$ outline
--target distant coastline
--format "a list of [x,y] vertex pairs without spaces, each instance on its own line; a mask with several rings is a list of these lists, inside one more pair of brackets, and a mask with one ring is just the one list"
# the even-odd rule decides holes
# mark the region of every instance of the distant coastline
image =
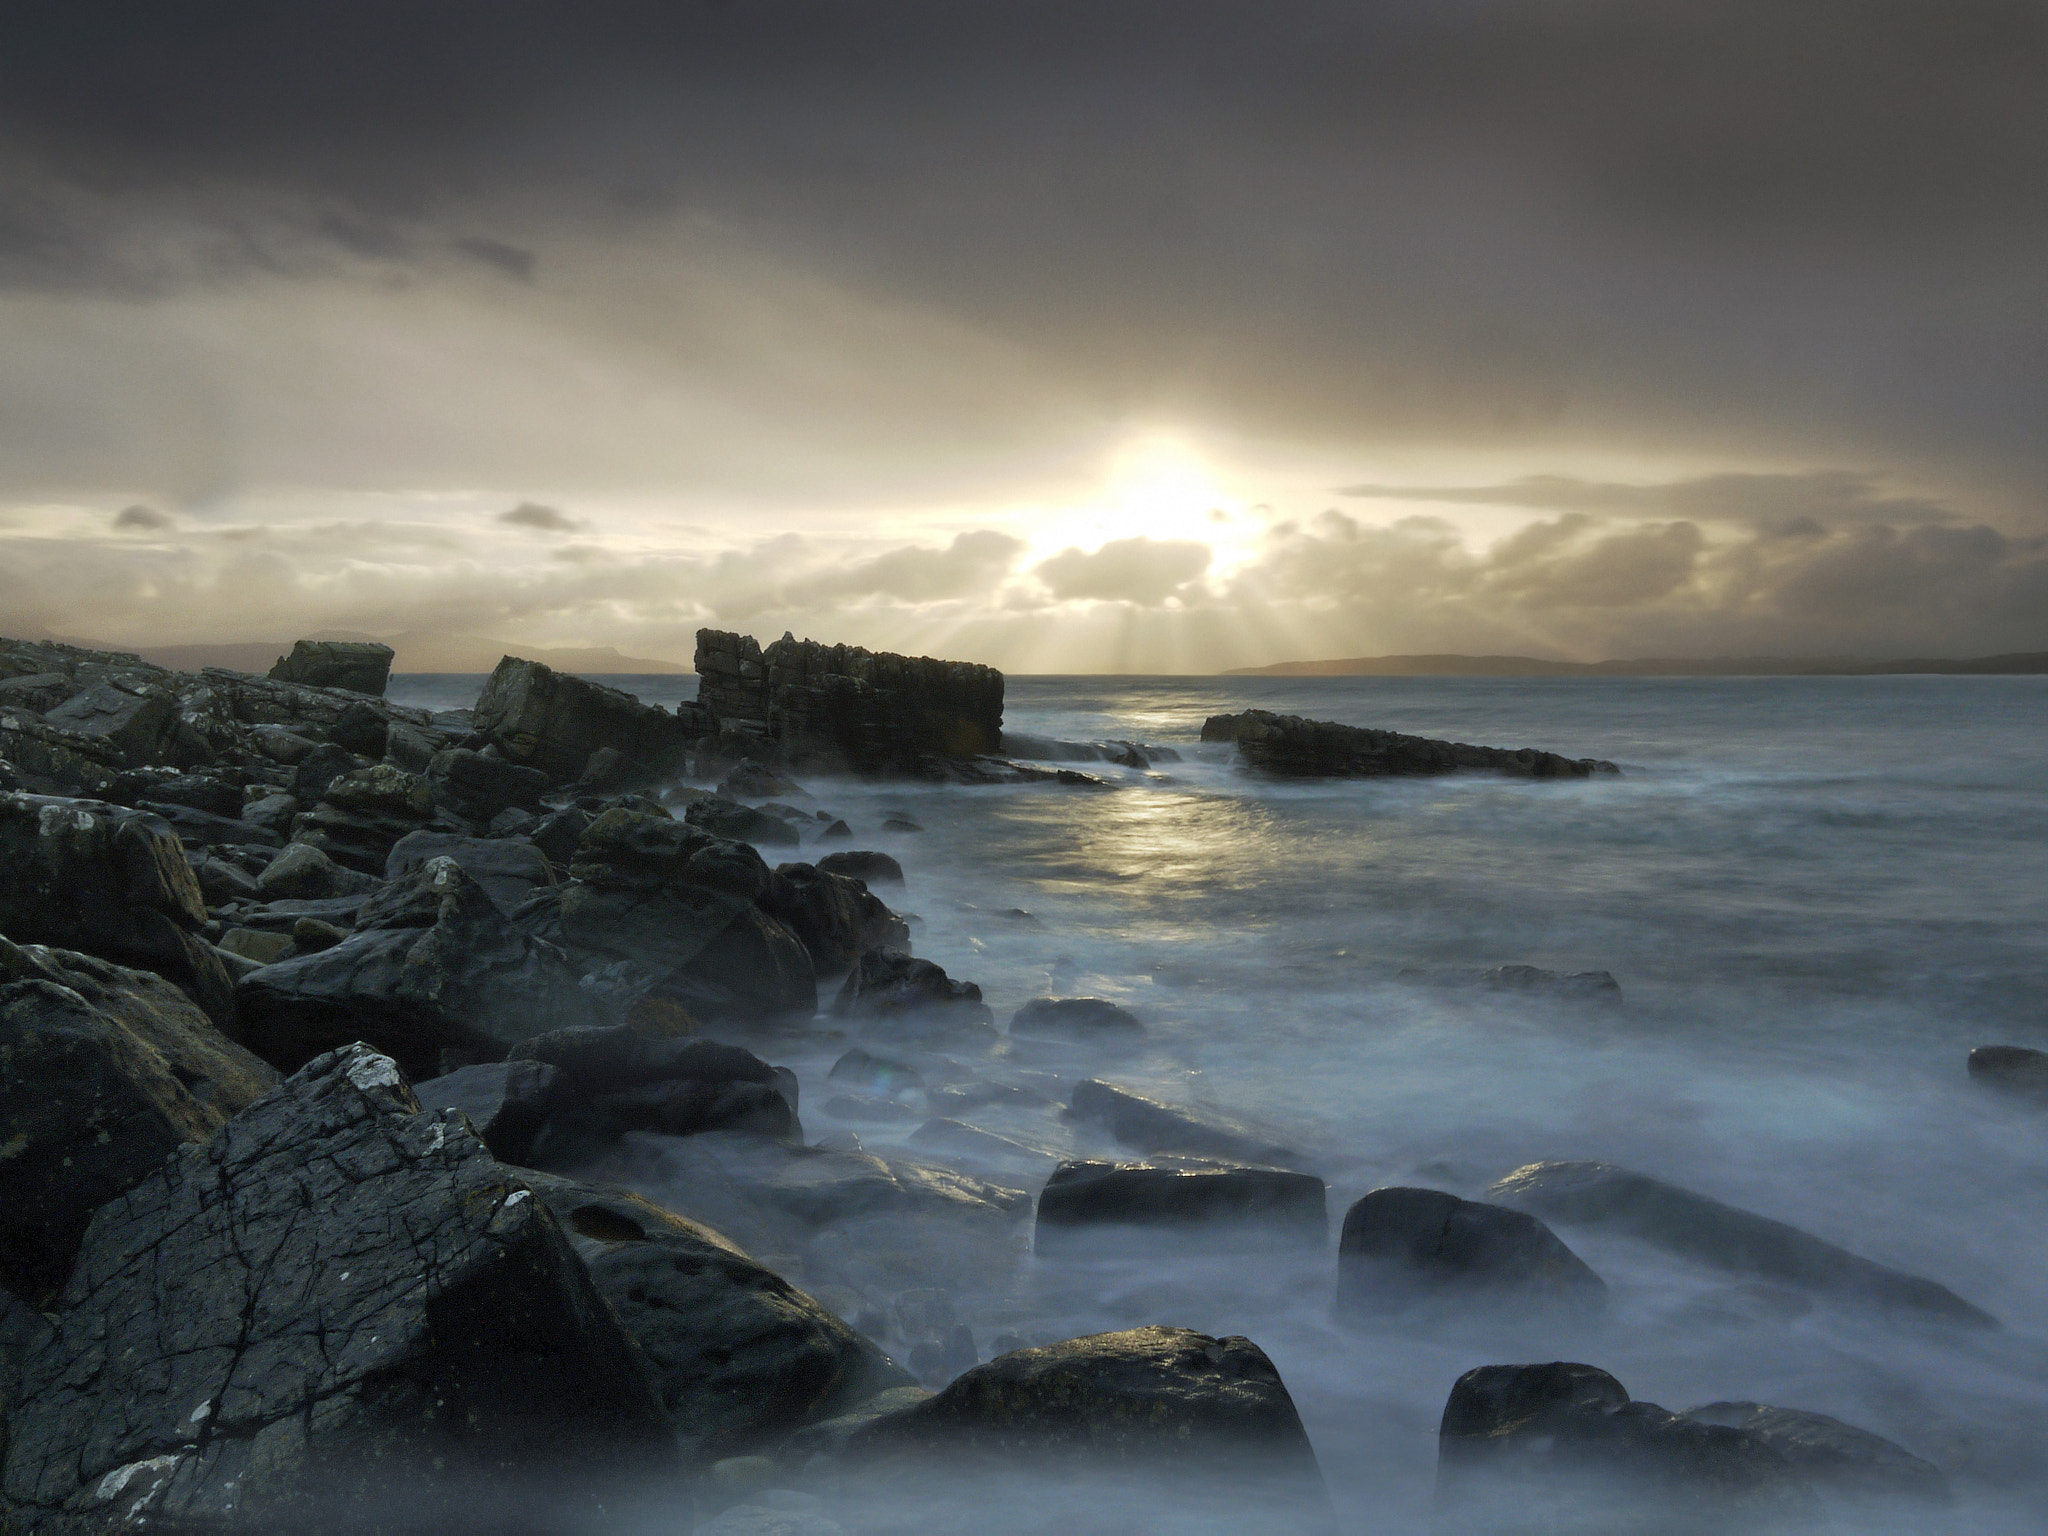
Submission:
[[1279,663],[1267,666],[1226,669],[1225,676],[1413,676],[1417,677],[1556,676],[1848,676],[1904,674],[2011,675],[2048,674],[2048,651],[1972,658],[1915,658],[1875,661],[1841,658],[1729,657],[1706,658],[1644,658],[1586,662],[1559,661],[1523,656],[1441,654],[1399,655]]

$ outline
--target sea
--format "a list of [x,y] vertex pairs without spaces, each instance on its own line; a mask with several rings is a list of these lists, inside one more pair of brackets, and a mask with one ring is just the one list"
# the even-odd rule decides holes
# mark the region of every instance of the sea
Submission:
[[[1964,1062],[1978,1044],[2048,1045],[2048,677],[1454,678],[1010,677],[1004,723],[1022,748],[1066,758],[1116,787],[807,784],[809,801],[852,826],[854,845],[893,853],[907,881],[883,896],[913,918],[914,949],[981,987],[1000,1024],[1033,996],[1101,996],[1143,1020],[1143,1043],[1111,1058],[1009,1041],[962,1071],[1056,1088],[1089,1075],[1260,1128],[1328,1180],[1331,1247],[1309,1257],[1160,1255],[1077,1279],[1041,1266],[953,1301],[979,1340],[1041,1341],[1152,1321],[1249,1336],[1271,1356],[1298,1405],[1346,1531],[1427,1531],[1440,1415],[1452,1382],[1476,1365],[1569,1358],[1610,1370],[1634,1396],[1677,1410],[1730,1399],[1819,1411],[1888,1437],[1948,1472],[1957,1500],[1947,1512],[1873,1504],[1856,1529],[2016,1533],[2048,1530],[2048,1112],[1969,1081]],[[1422,1185],[1473,1197],[1514,1168],[1543,1159],[1602,1160],[1791,1224],[1878,1262],[1935,1280],[2002,1321],[1999,1331],[1953,1330],[1855,1310],[1598,1230],[1559,1229],[1609,1285],[1611,1305],[1598,1321],[1452,1312],[1356,1330],[1331,1320],[1336,1227],[1351,1200],[1378,1185]],[[1230,748],[1198,741],[1206,717],[1247,708],[1614,762],[1621,776],[1538,782],[1488,776],[1277,783],[1244,773]],[[1052,1093],[964,1117],[1030,1151],[1016,1180],[1103,1145],[1060,1116]],[[807,1132],[907,1156],[914,1125],[836,1124],[822,1110],[840,1041],[793,1039]],[[1483,973],[1508,965],[1613,975],[1619,1005],[1489,989]],[[393,700],[451,709],[473,702],[480,677],[394,677]],[[664,706],[694,695],[694,677],[602,679]],[[1085,744],[1136,742],[1150,766],[1118,766]]]

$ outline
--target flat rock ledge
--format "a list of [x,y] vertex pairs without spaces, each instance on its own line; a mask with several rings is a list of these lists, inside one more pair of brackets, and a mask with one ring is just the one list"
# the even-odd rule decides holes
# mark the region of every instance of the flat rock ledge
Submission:
[[1516,777],[1581,779],[1621,773],[1614,763],[1592,758],[1572,758],[1530,747],[1510,749],[1474,745],[1254,710],[1210,717],[1203,726],[1201,741],[1235,743],[1243,763],[1257,771],[1281,777],[1362,777],[1435,775],[1461,771],[1488,771]]

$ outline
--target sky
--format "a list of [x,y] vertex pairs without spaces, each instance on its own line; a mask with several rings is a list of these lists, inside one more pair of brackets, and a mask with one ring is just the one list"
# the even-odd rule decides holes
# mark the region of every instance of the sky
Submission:
[[700,625],[952,656],[1023,672],[1196,672],[1298,659],[1427,651],[1599,657],[1977,655],[2048,647],[2048,5],[1970,0],[1032,0],[345,0],[12,0],[0,10],[0,634],[148,645],[436,631],[688,661]]

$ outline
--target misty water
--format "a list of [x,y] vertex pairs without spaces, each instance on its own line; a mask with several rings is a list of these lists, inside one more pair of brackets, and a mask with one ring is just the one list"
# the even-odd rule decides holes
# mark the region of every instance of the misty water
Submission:
[[[1331,1247],[1315,1253],[1140,1254],[1088,1266],[1034,1259],[1027,1241],[938,1265],[985,1358],[995,1340],[1038,1342],[1153,1321],[1250,1336],[1272,1356],[1297,1400],[1347,1531],[1426,1530],[1440,1413],[1455,1377],[1479,1363],[1578,1358],[1670,1409],[1735,1398],[1822,1411],[1890,1437],[1947,1470],[1959,1493],[1950,1527],[1920,1510],[1868,1515],[1866,1529],[2039,1532],[2048,1503],[2048,1115],[1968,1082],[1963,1058],[1978,1043],[2048,1044],[2048,680],[2036,678],[1448,679],[1011,678],[1006,727],[1045,738],[1150,742],[1181,754],[1145,770],[1083,762],[1120,791],[811,783],[812,800],[904,863],[908,887],[880,893],[917,922],[914,949],[981,986],[1000,1023],[1034,995],[1108,997],[1145,1021],[1144,1044],[1119,1056],[1007,1039],[991,1053],[952,1052],[961,1073],[1062,1099],[1068,1083],[1092,1075],[1256,1124],[1330,1182]],[[1474,1196],[1518,1165],[1551,1158],[1610,1161],[1794,1224],[1864,1256],[1938,1281],[2004,1321],[1996,1334],[1922,1326],[1762,1284],[1611,1235],[1559,1226],[1613,1292],[1607,1316],[1588,1322],[1455,1310],[1353,1332],[1330,1320],[1336,1227],[1351,1199],[1380,1184],[1418,1184]],[[1492,745],[1530,745],[1621,763],[1623,778],[1531,783],[1483,776],[1278,784],[1244,776],[1226,747],[1197,744],[1206,715],[1251,706]],[[954,1114],[1015,1144],[964,1166],[1032,1190],[1060,1156],[1114,1153],[1043,1100],[1022,1097]],[[922,1120],[837,1122],[826,1072],[849,1042],[823,1027],[755,1047],[800,1073],[807,1135],[942,1162],[906,1139]],[[1623,1006],[1550,1005],[1474,985],[1481,970],[1518,963],[1615,975]],[[805,1280],[846,1308],[889,1306],[857,1260],[815,1255]],[[442,708],[469,703],[479,679],[394,678],[393,698]],[[690,696],[694,678],[620,680],[655,703]],[[1045,1518],[990,1512],[980,1529],[1045,1529]],[[888,812],[908,813],[921,833],[882,832]]]

